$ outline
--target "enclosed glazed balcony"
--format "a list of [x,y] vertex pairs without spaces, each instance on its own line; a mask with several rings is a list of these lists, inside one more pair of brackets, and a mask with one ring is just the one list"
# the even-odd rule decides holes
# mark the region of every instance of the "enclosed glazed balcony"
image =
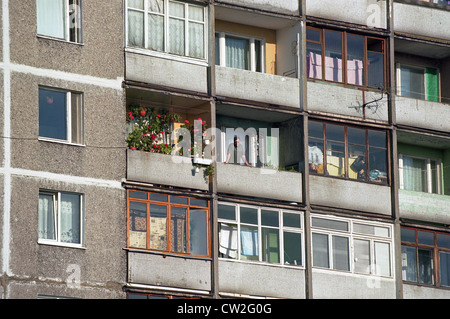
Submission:
[[399,198],[400,218],[428,221],[444,224],[448,224],[448,219],[450,215],[450,172],[449,168],[450,162],[450,139],[428,135],[399,131],[397,141],[398,141],[399,165]]
[[404,38],[396,37],[395,44],[396,82],[397,95],[395,99],[396,111],[396,119],[398,124],[407,126],[424,128],[436,131],[450,132],[450,124],[447,118],[441,115],[448,112],[450,105],[450,45],[421,42],[403,37]]
[[247,100],[262,103],[272,104],[300,108],[299,66],[297,51],[297,46],[300,27],[297,21],[292,19],[261,14],[225,7],[216,6],[215,35],[215,74],[216,96],[239,100]]

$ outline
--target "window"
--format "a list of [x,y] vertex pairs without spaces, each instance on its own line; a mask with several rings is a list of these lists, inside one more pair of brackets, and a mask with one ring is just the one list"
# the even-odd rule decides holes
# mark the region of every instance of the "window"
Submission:
[[438,159],[433,159],[429,158],[412,156],[403,154],[399,154],[399,174],[400,188],[405,190],[441,194],[441,161]]
[[75,144],[83,144],[83,97],[81,93],[47,88],[39,88],[39,137],[47,139],[63,141]]
[[55,243],[59,244],[81,246],[83,239],[83,195],[72,193],[58,192],[41,190],[39,193],[38,218],[39,243]]
[[264,72],[264,61],[265,43],[264,39],[260,39],[251,37],[247,37],[239,35],[233,35],[222,32],[217,32],[215,36],[215,63],[217,65],[257,72]]
[[388,183],[387,164],[387,137],[386,132],[380,131],[313,121],[309,121],[309,162],[310,172],[314,174],[347,178],[357,180],[385,183]]
[[209,257],[210,253],[209,243],[210,237],[209,225],[210,217],[209,201],[195,198],[170,195],[128,190],[128,247],[133,248],[153,250],[178,254]]
[[450,234],[404,227],[401,230],[402,254],[402,277],[404,281],[414,282],[420,284],[450,287]]
[[206,9],[202,6],[177,1],[165,0],[128,0],[127,20],[128,34],[128,46],[137,47],[179,55],[202,59],[206,58],[205,47],[206,49]]
[[311,78],[324,80],[380,89],[385,87],[385,69],[386,65],[385,48],[385,39],[359,35],[345,32],[313,28],[308,27],[306,32],[307,40],[307,76]]
[[361,221],[346,219],[338,219],[331,217],[311,216],[312,238],[312,261],[314,267],[325,268],[344,271],[361,274],[371,274],[383,276],[391,276],[391,249],[392,241],[391,237],[392,231],[390,226],[383,224],[369,224]]
[[219,256],[223,258],[288,265],[300,266],[303,264],[302,249],[302,215],[297,212],[261,207],[242,205],[238,205],[219,203],[218,215],[219,221]]
[[411,66],[401,64],[397,64],[397,84],[398,82],[397,94],[401,96],[432,101],[440,101],[439,86],[439,73],[438,69],[434,68]]
[[37,0],[37,33],[40,35],[56,38],[72,42],[81,43],[81,0]]

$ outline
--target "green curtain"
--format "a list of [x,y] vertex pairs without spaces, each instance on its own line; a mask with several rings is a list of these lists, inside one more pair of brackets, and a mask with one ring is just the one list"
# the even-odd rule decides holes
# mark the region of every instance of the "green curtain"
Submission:
[[438,70],[434,68],[426,68],[426,83],[427,83],[426,87],[427,93],[426,91],[427,96],[427,100],[432,101],[439,101],[439,87],[438,74]]

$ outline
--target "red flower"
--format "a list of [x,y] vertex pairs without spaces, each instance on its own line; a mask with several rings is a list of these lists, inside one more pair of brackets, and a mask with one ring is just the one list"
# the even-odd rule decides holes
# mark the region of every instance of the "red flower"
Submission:
[[164,132],[162,131],[159,133],[164,134]]
[[203,120],[202,125],[205,125],[206,123],[206,121],[204,121]]
[[132,112],[128,112],[128,113],[130,119],[134,119],[133,114],[132,116]]
[[189,121],[187,120],[184,121],[186,122],[184,123],[189,124]]
[[168,144],[165,144],[166,147],[168,147]]
[[160,118],[161,117],[158,113],[157,117]]
[[154,135],[153,133],[151,137],[153,138],[151,139],[153,139],[157,138],[156,137],[155,133]]
[[145,116],[146,115],[146,111],[144,110],[140,110],[139,113],[140,116]]
[[200,121],[202,121],[202,119],[200,118],[197,119]]
[[158,148],[159,151],[161,149],[159,145]]

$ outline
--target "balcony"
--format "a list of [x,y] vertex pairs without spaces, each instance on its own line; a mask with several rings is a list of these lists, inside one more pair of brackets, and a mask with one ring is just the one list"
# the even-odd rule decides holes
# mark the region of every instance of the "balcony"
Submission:
[[276,13],[281,13],[291,15],[299,15],[299,5],[298,1],[289,1],[267,0],[222,0],[221,2],[233,5],[236,5],[256,9],[260,9],[266,11],[270,11]]
[[[215,80],[217,96],[240,100],[246,100],[298,108],[300,107],[300,83],[298,79],[299,64],[296,44],[298,40],[301,26],[294,20],[251,12],[218,6],[216,10],[215,31]],[[250,24],[242,24],[243,21]]]

